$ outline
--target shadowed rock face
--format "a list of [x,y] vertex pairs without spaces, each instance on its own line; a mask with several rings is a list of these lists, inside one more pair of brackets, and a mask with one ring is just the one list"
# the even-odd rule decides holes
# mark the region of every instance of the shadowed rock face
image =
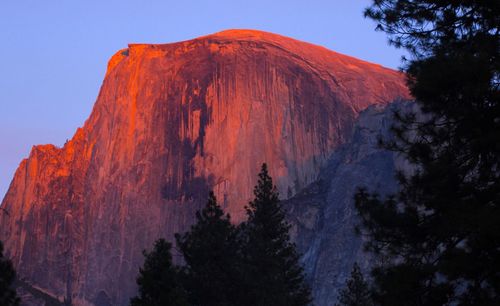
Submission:
[[375,191],[383,196],[397,191],[397,183],[395,177],[395,169],[410,171],[410,167],[400,155],[381,149],[378,145],[378,137],[388,140],[394,139],[389,129],[394,123],[393,113],[397,110],[403,113],[416,110],[414,103],[398,102],[387,106],[375,105],[362,112],[358,118],[352,136],[334,152],[320,172],[318,179],[284,204],[288,211],[288,218],[292,225],[292,235],[301,253],[308,279],[312,286],[315,306],[330,306],[336,302],[339,290],[343,288],[355,262],[359,264],[367,276],[374,260],[370,254],[363,251],[363,239],[355,234],[355,226],[360,223],[354,203],[354,196],[358,187],[365,187],[371,192]]
[[403,76],[398,72],[333,52],[323,48],[270,33],[242,30],[231,30],[184,42],[160,45],[133,44],[115,54],[110,60],[107,73],[91,116],[62,149],[51,145],[34,146],[29,157],[21,162],[2,204],[6,212],[0,215],[0,236],[21,277],[56,296],[71,298],[75,304],[125,305],[136,290],[135,278],[143,259],[141,251],[159,237],[171,239],[175,232],[184,231],[193,221],[194,212],[203,205],[209,189],[214,189],[219,199],[237,222],[243,219],[243,207],[252,196],[252,190],[261,162],[267,162],[283,198],[289,198],[314,181],[330,154],[350,136],[357,113],[372,104],[383,104],[408,96]]

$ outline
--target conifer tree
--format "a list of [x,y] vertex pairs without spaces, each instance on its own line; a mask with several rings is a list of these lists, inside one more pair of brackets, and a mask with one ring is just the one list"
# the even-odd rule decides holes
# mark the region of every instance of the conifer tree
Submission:
[[0,305],[11,306],[16,306],[20,304],[20,300],[17,296],[16,290],[13,288],[13,284],[16,278],[16,274],[11,262],[9,259],[4,257],[3,252],[3,245],[0,241]]
[[141,269],[137,281],[139,288],[139,295],[131,299],[131,306],[188,306],[186,295],[181,283],[181,277],[179,269],[172,264],[171,244],[163,239],[160,239],[155,242],[152,252],[143,251],[145,258],[144,266]]
[[196,213],[196,222],[186,234],[176,236],[177,244],[184,257],[185,263],[185,286],[189,294],[190,302],[194,305],[214,306],[239,305],[239,290],[241,282],[239,278],[239,247],[235,228],[230,221],[230,216],[225,214],[218,204],[214,193],[210,192],[209,198],[205,207]]
[[347,281],[346,286],[339,294],[338,302],[335,306],[372,306],[373,304],[371,297],[371,292],[368,284],[365,280],[360,268],[357,263],[355,263],[351,272],[350,279]]
[[295,246],[290,240],[288,231],[290,227],[285,218],[285,214],[281,206],[277,191],[267,170],[267,165],[263,163],[257,184],[254,189],[255,199],[246,207],[248,219],[241,227],[244,238],[243,253],[245,257],[245,271],[247,290],[241,305],[260,305],[291,306],[308,305],[311,301],[310,290],[304,279],[303,269],[299,263],[299,256],[296,251]]
[[384,261],[373,270],[375,301],[383,305],[500,305],[500,58],[500,1],[434,0],[374,0],[372,6],[366,10],[365,15],[377,21],[379,30],[385,31],[394,45],[408,49],[411,56],[404,69],[409,76],[409,87],[422,113],[396,114],[397,123],[394,127],[395,142],[385,142],[385,146],[403,155],[413,166],[413,170],[399,173],[400,193],[384,199],[363,189],[356,196],[356,204],[362,219],[361,231],[369,237],[367,248]]

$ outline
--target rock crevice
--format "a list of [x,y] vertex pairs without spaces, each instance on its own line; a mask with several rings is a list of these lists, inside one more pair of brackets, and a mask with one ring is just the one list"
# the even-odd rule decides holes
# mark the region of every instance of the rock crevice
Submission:
[[9,214],[0,215],[0,237],[20,276],[55,296],[70,296],[74,304],[125,305],[136,290],[135,277],[143,259],[141,251],[159,237],[172,238],[174,233],[186,230],[193,220],[194,213],[204,202],[208,189],[213,189],[236,223],[244,217],[243,208],[252,197],[252,190],[261,162],[267,162],[283,198],[291,197],[314,181],[332,152],[350,136],[359,112],[372,104],[384,104],[409,95],[401,73],[330,51],[324,48],[277,35],[258,31],[237,30],[223,32],[179,43],[158,45],[133,44],[115,54],[109,62],[105,79],[90,118],[61,149],[50,146],[35,146],[28,159],[22,162],[1,205]]

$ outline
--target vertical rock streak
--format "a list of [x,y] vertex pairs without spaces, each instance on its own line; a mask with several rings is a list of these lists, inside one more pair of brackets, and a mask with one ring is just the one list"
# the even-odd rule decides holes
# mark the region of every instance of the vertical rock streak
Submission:
[[50,145],[33,147],[30,156],[20,164],[1,206],[10,213],[0,215],[0,236],[22,277],[59,297],[71,297],[75,304],[124,305],[135,291],[135,276],[142,261],[141,251],[159,237],[171,239],[174,233],[185,230],[192,222],[194,213],[204,202],[209,189],[214,189],[235,222],[243,220],[243,208],[251,198],[257,172],[262,161],[268,163],[283,198],[291,197],[314,180],[330,154],[349,136],[358,112],[371,104],[386,103],[409,96],[401,73],[332,52],[326,49],[277,35],[255,31],[226,31],[189,41],[163,45],[132,45],[111,57],[103,84],[91,115],[82,128],[61,149]]

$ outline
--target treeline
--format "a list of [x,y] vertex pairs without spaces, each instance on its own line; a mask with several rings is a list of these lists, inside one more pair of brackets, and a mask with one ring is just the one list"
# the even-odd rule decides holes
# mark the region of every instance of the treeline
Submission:
[[340,295],[346,305],[382,305],[386,306],[415,305],[500,305],[500,1],[438,0],[374,0],[364,15],[378,22],[377,29],[387,33],[392,44],[408,51],[410,55],[403,68],[408,76],[408,85],[419,109],[417,112],[396,113],[397,123],[392,127],[396,141],[381,140],[382,146],[403,156],[411,165],[411,170],[397,172],[401,191],[385,198],[362,189],[356,194],[355,201],[361,220],[358,230],[366,239],[366,249],[374,254],[378,262],[373,268],[368,282],[355,270],[347,288]]
[[196,222],[185,234],[175,234],[176,246],[182,255],[184,264],[177,266],[172,261],[171,244],[163,239],[156,240],[152,250],[144,253],[145,261],[137,279],[139,294],[131,300],[131,306],[177,305],[197,305],[212,306],[236,305],[249,306],[260,305],[293,306],[308,305],[311,301],[310,290],[304,279],[304,275],[295,246],[290,240],[289,233],[290,225],[286,222],[284,212],[280,204],[277,191],[268,172],[266,164],[263,164],[254,193],[255,197],[246,208],[247,220],[236,227],[230,221],[230,216],[224,212],[217,202],[215,195],[210,193],[206,206],[196,214]]

